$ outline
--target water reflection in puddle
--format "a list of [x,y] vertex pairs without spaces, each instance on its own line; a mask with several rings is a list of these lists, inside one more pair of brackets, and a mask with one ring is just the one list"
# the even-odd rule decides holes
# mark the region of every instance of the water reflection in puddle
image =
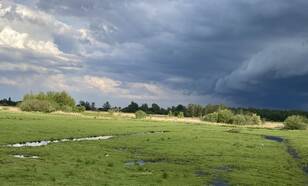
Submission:
[[129,167],[132,166],[138,165],[139,166],[144,166],[145,165],[145,161],[143,160],[130,160],[126,162],[125,161],[125,166]]
[[13,157],[23,159],[27,158],[32,159],[39,159],[39,156],[35,156],[21,155],[13,155]]
[[228,186],[229,184],[225,181],[221,179],[217,178],[213,181],[212,185],[215,186]]
[[265,136],[265,139],[278,142],[280,143],[284,141],[285,140],[281,137],[273,136]]
[[9,147],[17,147],[15,148],[24,147],[34,147],[45,146],[52,143],[68,142],[73,141],[91,141],[102,140],[106,140],[112,138],[112,136],[97,136],[95,137],[77,138],[67,139],[53,140],[47,141],[49,140],[43,141],[29,142],[13,144],[6,145]]

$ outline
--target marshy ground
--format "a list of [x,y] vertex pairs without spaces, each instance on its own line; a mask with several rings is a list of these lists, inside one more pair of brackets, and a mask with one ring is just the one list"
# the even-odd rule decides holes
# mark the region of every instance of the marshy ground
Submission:
[[[289,131],[277,129],[253,128],[211,125],[204,123],[165,121],[136,120],[129,117],[101,117],[88,113],[83,117],[77,115],[12,112],[3,109],[0,113],[0,185],[308,185],[308,131]],[[71,139],[57,143],[52,143],[42,146],[27,146],[15,148],[9,144],[25,144],[29,142],[56,141],[62,139]],[[73,140],[77,139],[85,139],[112,135],[113,138],[93,140]]]

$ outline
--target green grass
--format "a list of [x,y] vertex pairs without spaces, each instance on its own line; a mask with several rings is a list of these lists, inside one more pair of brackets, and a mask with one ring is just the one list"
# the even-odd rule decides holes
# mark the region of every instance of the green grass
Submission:
[[[93,119],[74,116],[42,114],[38,113],[12,113],[0,110],[0,185],[107,185],[205,185],[210,184],[216,179],[223,180],[230,185],[307,185],[307,177],[301,169],[302,165],[308,163],[308,131],[295,131],[260,129],[235,128],[200,124],[192,124],[165,122],[143,121],[131,119]],[[100,136],[98,135],[111,135],[115,137],[108,140],[58,143],[40,147],[11,148],[4,145],[20,142],[75,137]],[[285,144],[263,139],[263,135],[281,136],[287,139],[289,145],[296,149],[302,158],[295,161],[287,152]],[[18,159],[13,157],[14,154],[35,155],[40,156],[40,159]],[[129,163],[139,160],[145,161],[144,165]],[[164,133],[152,131],[169,131]]]

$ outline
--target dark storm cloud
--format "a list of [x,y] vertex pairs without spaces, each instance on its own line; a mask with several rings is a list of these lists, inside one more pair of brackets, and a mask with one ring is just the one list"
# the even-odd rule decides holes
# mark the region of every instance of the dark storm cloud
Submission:
[[[91,52],[90,57],[83,58],[85,67],[83,73],[99,76],[108,76],[114,79],[131,82],[150,82],[163,85],[190,94],[196,94],[201,96],[199,101],[203,102],[202,97],[210,96],[231,102],[235,105],[286,108],[308,108],[306,104],[308,91],[303,85],[307,83],[308,69],[307,41],[308,37],[308,2],[304,0],[291,1],[287,0],[274,1],[260,0],[231,0],[159,0],[155,1],[141,0],[47,0],[39,0],[35,6],[39,9],[55,16],[71,25],[86,28],[93,39],[100,44],[87,43],[87,53]],[[80,50],[80,45],[70,37],[58,35],[54,35],[54,41],[63,52],[72,53]]]

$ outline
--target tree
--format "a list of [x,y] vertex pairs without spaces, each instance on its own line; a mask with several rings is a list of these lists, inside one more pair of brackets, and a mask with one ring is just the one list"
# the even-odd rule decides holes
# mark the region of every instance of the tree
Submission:
[[142,104],[140,108],[140,110],[145,111],[143,112],[149,113],[149,108],[147,104]]
[[85,107],[85,110],[91,110],[91,106],[89,102],[87,101],[80,101],[79,105],[77,106],[81,106]]
[[150,109],[153,114],[160,114],[160,106],[158,104],[154,103],[153,103],[151,107],[151,109]]
[[182,114],[187,113],[186,107],[180,104],[180,105],[175,106],[177,107],[172,107],[172,110],[175,115],[177,115],[181,112],[182,112],[184,113]]
[[11,101],[13,100],[9,97],[10,98],[6,99],[7,98],[0,100],[0,105],[5,106],[15,106],[20,102],[15,101]]
[[107,110],[111,109],[111,106],[109,102],[108,101],[103,104],[103,109],[101,110],[105,111],[109,111]]
[[139,109],[139,105],[136,103],[132,101],[128,106],[122,109],[123,112],[134,113]]
[[41,92],[37,94],[26,94],[23,98],[23,100],[20,106],[21,109],[27,111],[31,111],[50,112],[60,110],[62,111],[69,112],[76,110],[75,100],[67,93],[63,91],[64,92],[46,92],[48,93]]
[[187,111],[186,115],[192,117],[202,117],[204,114],[204,107],[202,105],[194,104],[189,104],[187,107]]
[[96,110],[95,103],[96,102],[92,102],[91,105],[91,110],[94,111]]

